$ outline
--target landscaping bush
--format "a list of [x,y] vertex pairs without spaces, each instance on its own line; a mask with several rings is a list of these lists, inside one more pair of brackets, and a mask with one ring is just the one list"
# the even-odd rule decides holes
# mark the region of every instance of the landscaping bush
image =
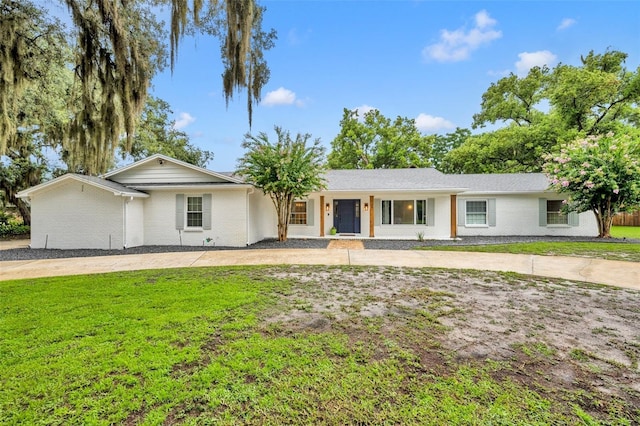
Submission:
[[9,223],[13,216],[6,212],[0,210],[0,225],[5,225]]
[[30,231],[30,226],[22,224],[22,223],[9,220],[8,222],[2,223],[0,221],[0,238],[4,238],[25,235],[29,235]]

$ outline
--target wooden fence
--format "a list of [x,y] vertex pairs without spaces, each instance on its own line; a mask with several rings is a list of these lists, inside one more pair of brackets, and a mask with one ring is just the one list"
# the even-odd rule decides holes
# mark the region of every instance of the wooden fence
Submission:
[[613,223],[614,226],[640,226],[640,210],[632,213],[620,213],[614,216]]

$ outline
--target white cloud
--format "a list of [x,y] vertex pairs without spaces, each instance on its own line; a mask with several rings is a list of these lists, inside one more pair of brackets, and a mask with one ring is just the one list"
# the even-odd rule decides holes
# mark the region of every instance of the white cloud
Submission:
[[415,125],[417,129],[423,132],[431,132],[444,129],[451,129],[455,127],[453,123],[441,117],[435,117],[421,112],[415,120]]
[[564,18],[561,22],[557,28],[558,31],[561,31],[567,29],[572,26],[576,24],[578,22],[574,19],[570,18]]
[[546,49],[542,51],[532,52],[524,52],[517,54],[520,60],[515,63],[516,71],[517,75],[526,75],[530,69],[536,66],[541,67],[545,65],[552,67],[556,62],[557,56]]
[[178,118],[175,120],[174,125],[173,124],[174,129],[181,129],[189,125],[197,119],[186,112],[183,112],[178,114]]
[[451,31],[445,29],[441,30],[439,42],[428,46],[424,48],[422,54],[425,59],[431,59],[441,62],[455,62],[467,59],[472,52],[496,39],[502,37],[502,32],[492,28],[497,24],[497,21],[489,16],[488,12],[482,10],[475,15],[474,20],[475,24],[473,28],[467,31],[464,27]]
[[481,29],[487,27],[491,27],[497,24],[497,21],[489,16],[488,12],[485,11],[487,10],[482,10],[475,15],[476,26]]
[[303,106],[303,102],[296,99],[296,94],[292,91],[283,87],[281,87],[274,91],[268,92],[260,104],[267,106],[288,105],[294,104],[300,107]]
[[308,40],[310,36],[312,31],[309,29],[302,33],[299,32],[296,28],[292,28],[287,35],[287,40],[290,46],[298,46],[304,43]]

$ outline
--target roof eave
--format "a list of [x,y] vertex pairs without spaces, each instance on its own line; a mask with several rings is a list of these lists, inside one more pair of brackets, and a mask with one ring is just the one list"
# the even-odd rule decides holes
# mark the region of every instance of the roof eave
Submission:
[[536,188],[535,190],[521,190],[499,191],[490,190],[488,191],[466,191],[461,195],[506,195],[511,194],[515,195],[522,194],[528,195],[533,194],[548,193],[556,191],[545,189],[541,190]]
[[213,183],[208,183],[198,184],[187,183],[183,184],[163,184],[159,185],[139,184],[128,184],[127,187],[138,190],[172,190],[179,189],[183,190],[188,189],[245,189],[255,188],[252,185],[243,183],[231,183],[227,184]]
[[24,190],[15,195],[19,198],[29,198],[35,193],[39,192],[45,189],[56,185],[68,180],[74,180],[112,193],[116,196],[128,197],[145,198],[149,197],[149,195],[144,193],[139,192],[119,191],[113,188],[88,179],[83,178],[81,175],[71,174],[67,174],[60,177]]
[[122,167],[102,175],[101,177],[106,178],[113,176],[136,167],[141,166],[150,162],[160,159],[206,174],[214,177],[234,183],[244,183],[241,179],[231,176],[224,175],[207,169],[166,156],[162,154],[155,154],[151,156]]
[[318,192],[374,192],[378,193],[397,192],[405,193],[416,192],[443,193],[452,193],[450,192],[458,193],[463,192],[467,190],[467,188],[418,188],[400,189],[378,188],[366,188],[362,189],[328,189]]
[[140,192],[136,193],[122,192],[114,191],[112,190],[114,196],[128,197],[139,198],[149,198],[149,194],[141,193]]

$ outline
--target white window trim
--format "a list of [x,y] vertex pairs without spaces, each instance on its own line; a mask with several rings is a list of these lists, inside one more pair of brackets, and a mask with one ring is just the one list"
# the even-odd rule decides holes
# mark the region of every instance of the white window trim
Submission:
[[[188,202],[189,198],[200,198],[201,202],[201,208],[200,212],[201,216],[201,224],[205,223],[204,222],[204,198],[203,194],[185,194],[184,223],[184,232],[199,232],[203,231],[203,225],[197,226],[189,226],[188,223],[189,212],[188,208],[189,206]],[[196,212],[190,212],[193,213],[198,213]]]
[[[419,199],[382,199],[380,203],[381,211],[385,202],[391,202],[391,208],[390,223],[384,223],[383,221],[382,210],[380,213],[381,217],[380,226],[386,227],[387,226],[426,226],[428,223],[428,199]],[[394,210],[394,201],[413,201],[413,223],[408,223],[396,224],[394,220],[395,219]],[[423,211],[424,209],[424,223],[417,223],[417,201],[424,201]]]
[[[489,199],[464,199],[465,212],[464,210],[465,225],[463,226],[470,228],[489,228]],[[477,202],[480,201],[485,203],[485,224],[469,224],[467,221],[468,215],[467,202]]]

